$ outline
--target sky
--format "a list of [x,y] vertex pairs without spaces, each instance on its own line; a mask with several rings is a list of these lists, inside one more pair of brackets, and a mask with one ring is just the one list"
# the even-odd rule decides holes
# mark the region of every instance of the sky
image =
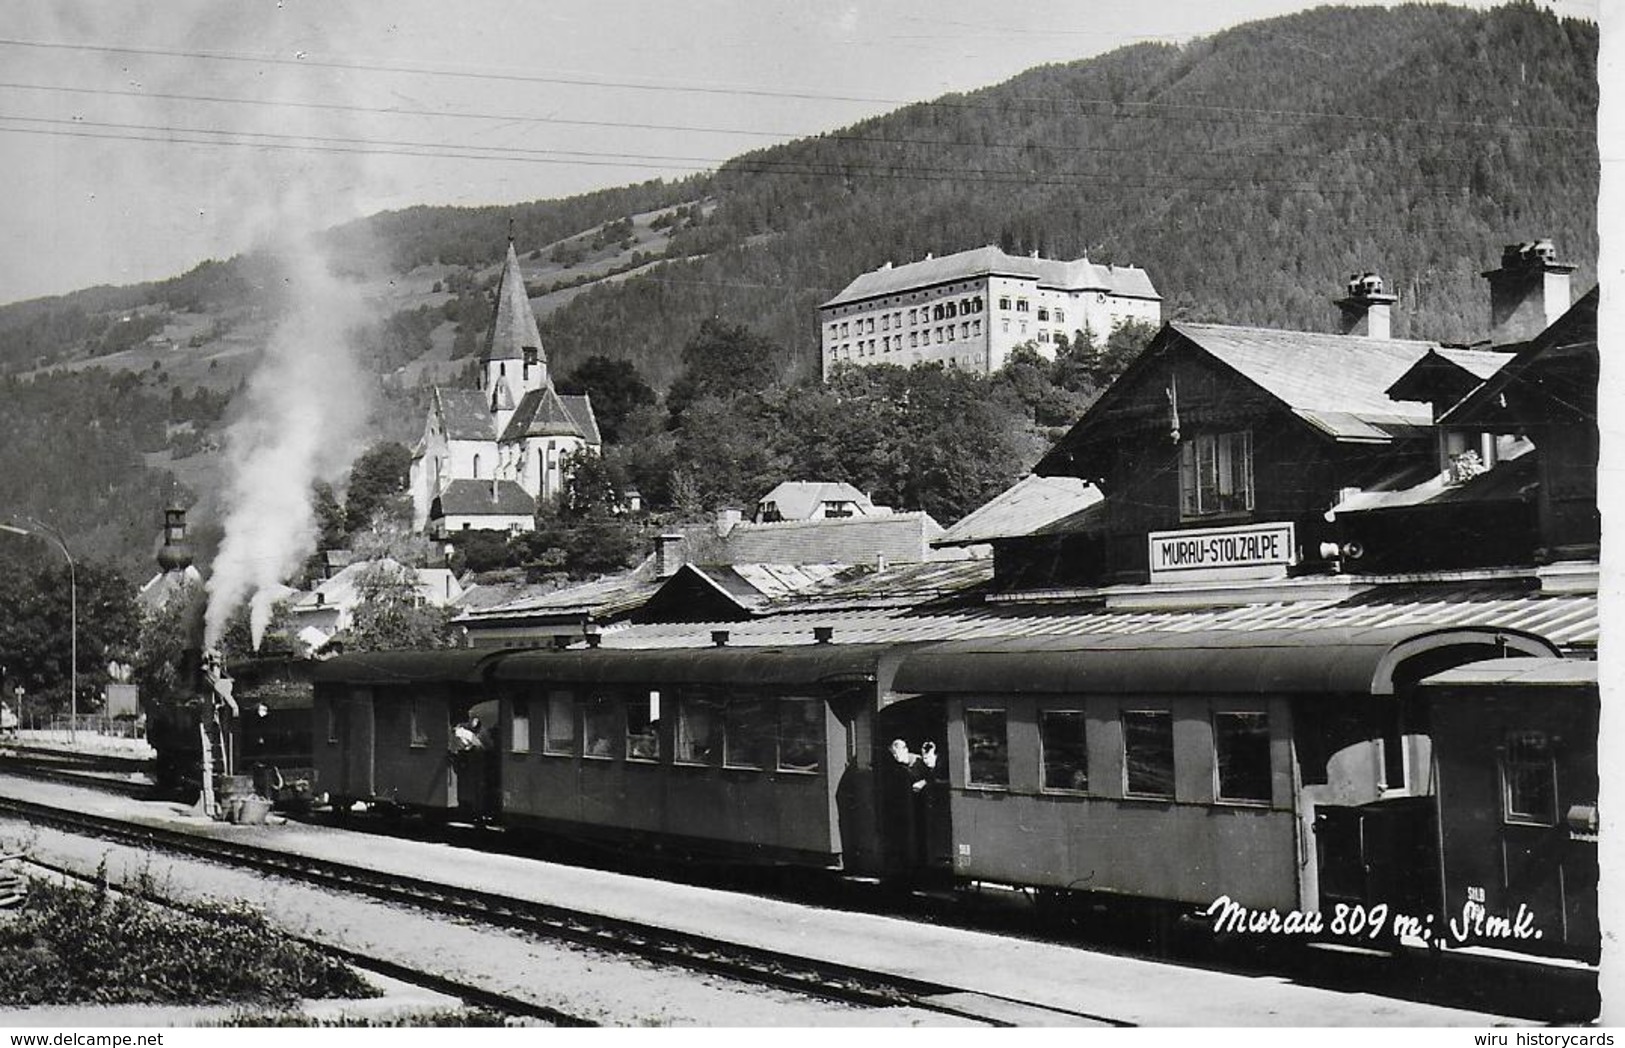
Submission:
[[[997,5],[980,0],[890,0],[863,4],[830,0],[598,0],[590,4],[509,0],[399,0],[374,4],[271,0],[52,0],[0,0],[0,160],[7,185],[0,195],[0,304],[104,283],[121,284],[175,275],[208,258],[226,258],[289,226],[320,228],[375,212],[419,204],[479,205],[537,200],[712,168],[741,152],[844,126],[911,102],[995,84],[1037,64],[1071,61],[1145,40],[1179,43],[1232,25],[1313,6],[1294,0],[1043,0]],[[1599,0],[1540,0],[1560,15],[1597,19]]]

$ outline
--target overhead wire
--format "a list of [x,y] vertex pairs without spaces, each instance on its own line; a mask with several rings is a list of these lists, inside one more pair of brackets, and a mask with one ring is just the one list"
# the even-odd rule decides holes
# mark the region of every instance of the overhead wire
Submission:
[[[1390,113],[1345,113],[1327,110],[1299,110],[1176,102],[1073,97],[1061,99],[1017,95],[994,102],[947,99],[921,100],[799,91],[784,91],[745,87],[633,81],[398,65],[316,58],[302,53],[294,57],[260,54],[0,38],[0,46],[138,55],[326,69],[644,91],[773,98],[801,101],[838,101],[905,107],[1005,110],[1013,103],[1052,109],[1094,106],[1190,113],[1262,115],[1317,120],[1327,119],[1380,124],[1408,123],[1432,126],[1482,127],[1483,121],[1400,116]],[[1587,129],[1568,126],[1512,123],[1505,125],[1523,130],[1583,134]]]

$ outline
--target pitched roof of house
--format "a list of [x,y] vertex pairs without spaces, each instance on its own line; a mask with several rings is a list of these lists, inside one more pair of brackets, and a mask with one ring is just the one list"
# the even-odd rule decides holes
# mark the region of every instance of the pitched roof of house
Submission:
[[439,418],[442,429],[449,440],[494,440],[496,435],[484,395],[481,391],[436,386],[433,390],[431,409]]
[[500,282],[494,316],[488,334],[481,360],[522,359],[524,347],[534,347],[541,355],[542,343],[534,314],[531,308],[514,245],[510,238]]
[[1083,259],[1068,261],[1007,254],[996,246],[991,245],[895,266],[889,265],[861,274],[836,296],[823,304],[822,309],[914,288],[991,275],[1005,275],[1036,279],[1041,286],[1070,290],[1098,290],[1121,296],[1160,299],[1146,272],[1139,267],[1095,264]]
[[352,608],[362,600],[362,584],[368,572],[382,569],[409,573],[413,576],[417,592],[432,605],[444,605],[454,602],[463,592],[453,573],[444,568],[408,568],[388,557],[374,560],[360,561],[351,564],[310,591],[298,594],[290,608],[295,615],[335,609],[342,611]]
[[875,563],[881,556],[890,564],[954,558],[964,555],[958,550],[933,551],[928,544],[944,532],[940,525],[923,511],[874,516],[737,524],[722,541],[727,563],[806,564],[848,564]]
[[1572,306],[1566,313],[1517,352],[1512,360],[1440,417],[1440,425],[1489,426],[1547,421],[1555,417],[1576,420],[1597,419],[1597,385],[1599,369],[1596,316],[1600,294],[1595,286]]
[[450,481],[434,502],[430,517],[461,516],[529,516],[535,513],[535,500],[516,482],[509,480],[489,480],[460,479]]
[[1275,398],[1304,420],[1337,440],[1385,440],[1432,424],[1431,410],[1424,404],[1390,399],[1386,390],[1438,343],[1209,324],[1174,323],[1170,327]]
[[1469,503],[1507,502],[1527,499],[1538,482],[1537,456],[1532,453],[1534,445],[1524,444],[1490,469],[1463,481],[1452,483],[1447,472],[1438,473],[1420,483],[1395,490],[1367,490],[1355,492],[1342,500],[1327,513],[1328,518],[1347,514],[1414,507]]
[[1452,348],[1435,348],[1426,353],[1391,385],[1386,392],[1393,399],[1430,403],[1436,412],[1441,414],[1463,396],[1512,360],[1512,353]]
[[655,576],[651,558],[633,570],[586,583],[538,592],[539,587],[529,586],[506,590],[504,599],[492,601],[471,600],[456,621],[476,627],[513,626],[544,624],[578,624],[584,621],[601,622],[621,618],[640,607],[659,590],[664,581]]
[[937,548],[985,543],[993,540],[1026,536],[1046,525],[1065,518],[1101,501],[1103,497],[1097,488],[1081,478],[1066,476],[1046,477],[1030,474],[1014,485],[960,520],[931,544]]
[[850,484],[843,482],[787,481],[779,484],[758,500],[758,506],[773,503],[784,521],[807,520],[819,515],[820,509],[825,502],[855,502],[865,513],[877,509],[866,495]]

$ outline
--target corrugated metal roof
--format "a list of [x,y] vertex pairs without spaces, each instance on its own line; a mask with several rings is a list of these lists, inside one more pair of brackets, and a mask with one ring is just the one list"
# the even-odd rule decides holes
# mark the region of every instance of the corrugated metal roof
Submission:
[[1209,324],[1173,323],[1170,327],[1275,397],[1301,417],[1340,440],[1388,440],[1390,435],[1411,435],[1397,431],[1431,427],[1432,415],[1429,405],[1391,399],[1385,391],[1429,351],[1438,348],[1436,343]]
[[927,613],[903,607],[813,609],[807,606],[747,622],[655,623],[610,627],[603,632],[603,645],[616,648],[708,646],[712,629],[730,629],[733,644],[742,646],[811,644],[815,626],[832,626],[837,643],[920,641],[1018,636],[1192,632],[1212,630],[1254,631],[1276,629],[1369,629],[1395,625],[1426,627],[1489,626],[1538,634],[1563,648],[1594,648],[1599,635],[1598,600],[1594,595],[1544,595],[1473,584],[1376,585],[1352,598],[1292,601],[1208,609],[1133,611],[1036,606],[978,606]]
[[1102,501],[1104,496],[1090,483],[1080,478],[1067,476],[1041,476],[1030,474],[962,519],[931,544],[935,547],[973,545],[998,539],[1022,537]]
[[776,612],[847,607],[911,607],[963,593],[990,582],[993,575],[992,559],[967,559],[954,561],[895,565],[881,571],[858,567],[831,577],[822,585],[788,595],[777,603]]
[[995,246],[990,245],[943,256],[869,271],[856,278],[836,296],[823,304],[824,308],[921,287],[991,275],[1007,275],[1037,280],[1042,286],[1071,291],[1096,290],[1127,297],[1161,299],[1145,271],[1138,267],[1095,264],[1083,259],[1069,261],[1010,255]]

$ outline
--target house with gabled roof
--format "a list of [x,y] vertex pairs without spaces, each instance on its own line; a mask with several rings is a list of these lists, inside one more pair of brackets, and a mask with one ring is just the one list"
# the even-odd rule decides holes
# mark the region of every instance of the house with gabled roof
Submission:
[[1424,356],[1441,348],[1437,343],[1384,337],[1175,322],[1166,324],[1143,352],[1035,468],[1040,475],[1077,477],[1092,484],[1105,498],[1012,544],[1001,544],[1000,579],[1013,586],[1052,585],[1093,586],[1201,579],[1220,566],[1233,576],[1237,557],[1210,557],[1229,549],[1262,577],[1285,574],[1323,541],[1330,526],[1323,516],[1345,489],[1367,487],[1405,470],[1431,468],[1436,453],[1432,411],[1426,402],[1394,400],[1387,391]]
[[442,536],[456,530],[530,531],[537,502],[558,500],[563,491],[565,457],[576,452],[600,453],[602,440],[589,397],[559,394],[554,387],[514,245],[510,238],[491,323],[481,358],[478,389],[433,388],[424,434],[414,451],[411,473],[415,528]]

